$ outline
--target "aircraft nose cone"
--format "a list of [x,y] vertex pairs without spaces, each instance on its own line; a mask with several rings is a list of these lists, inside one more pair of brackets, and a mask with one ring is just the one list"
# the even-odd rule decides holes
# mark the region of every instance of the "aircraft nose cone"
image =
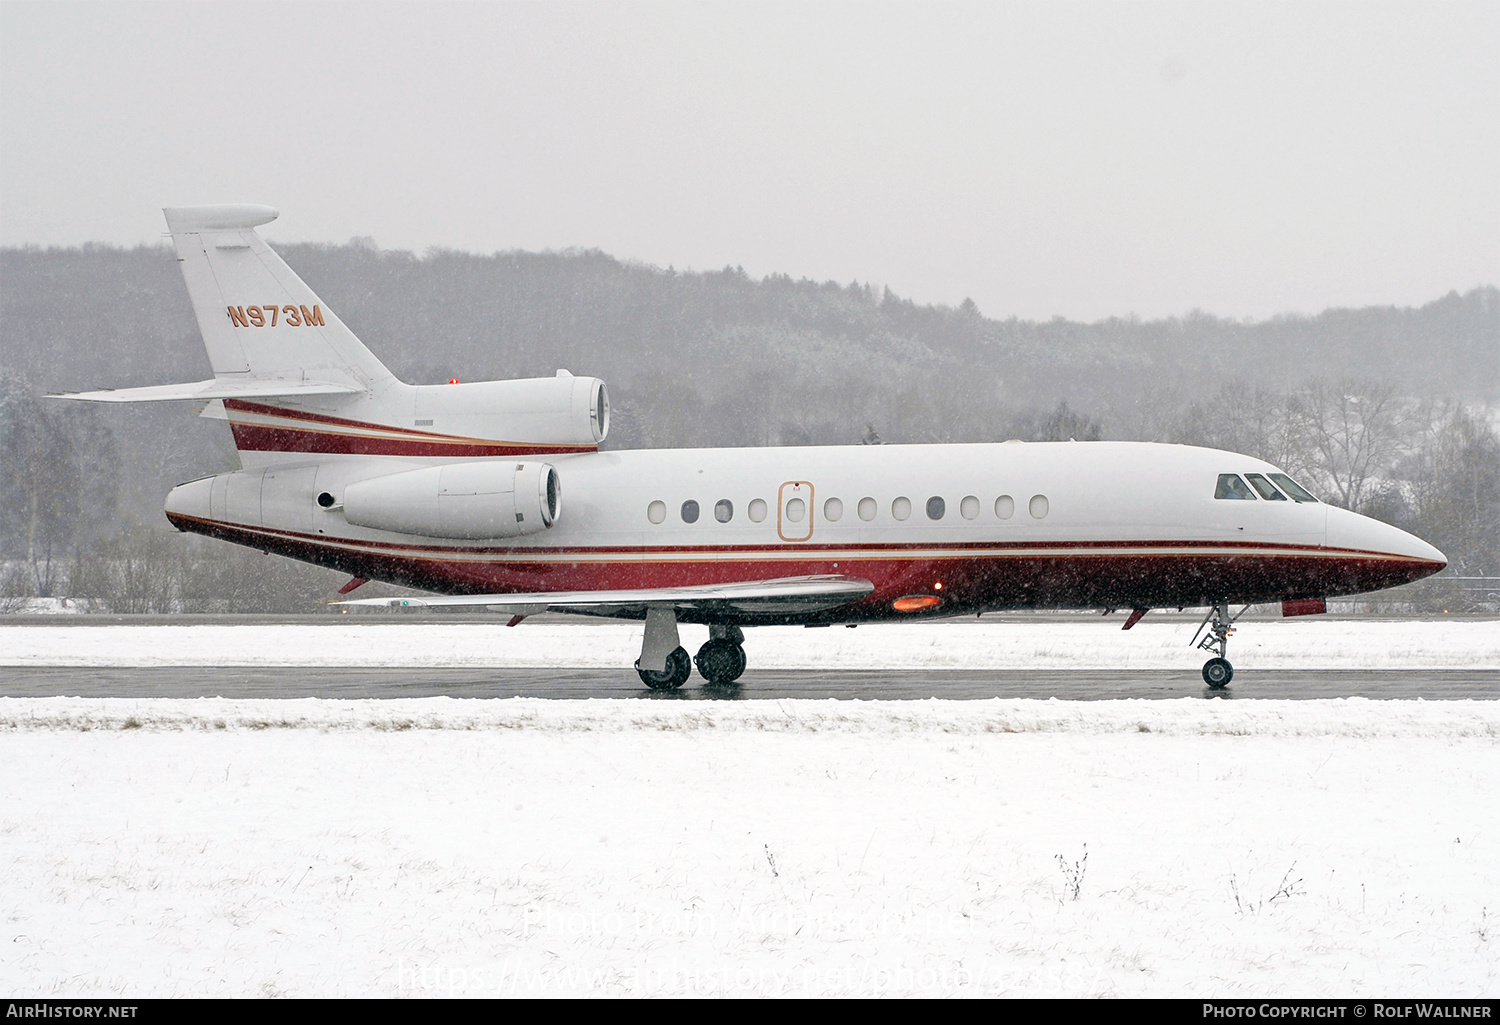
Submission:
[[1417,580],[1440,571],[1447,565],[1446,556],[1435,547],[1418,537],[1389,524],[1342,509],[1329,507],[1327,523],[1326,547],[1338,562],[1351,593],[1388,587]]

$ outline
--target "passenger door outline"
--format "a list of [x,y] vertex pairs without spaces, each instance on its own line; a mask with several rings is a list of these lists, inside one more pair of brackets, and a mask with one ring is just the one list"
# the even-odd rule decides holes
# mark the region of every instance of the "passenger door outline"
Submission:
[[[814,500],[814,487],[809,481],[787,481],[780,486],[778,497],[778,513],[777,524],[778,536],[785,542],[800,542],[809,540],[813,532]],[[803,524],[789,520],[786,515],[787,505],[795,499],[801,499],[805,508],[805,529]],[[792,531],[792,535],[787,534],[788,529]]]

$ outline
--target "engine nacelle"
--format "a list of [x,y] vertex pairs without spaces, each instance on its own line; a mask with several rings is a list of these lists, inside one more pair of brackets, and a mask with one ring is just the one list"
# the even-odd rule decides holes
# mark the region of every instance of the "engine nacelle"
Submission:
[[505,538],[537,533],[554,525],[560,514],[560,484],[555,467],[545,463],[496,460],[454,463],[401,472],[349,484],[343,492],[343,512],[349,524],[394,532],[433,537],[473,540]]
[[577,377],[560,370],[557,377],[413,387],[413,414],[417,423],[444,434],[523,443],[591,448],[603,442],[609,427],[609,402],[604,382],[596,378]]

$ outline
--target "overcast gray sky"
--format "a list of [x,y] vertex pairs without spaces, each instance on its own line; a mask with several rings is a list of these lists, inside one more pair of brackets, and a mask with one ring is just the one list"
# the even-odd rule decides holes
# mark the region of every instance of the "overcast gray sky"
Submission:
[[586,247],[657,264],[883,283],[920,302],[976,301],[987,316],[1154,317],[1199,309],[1234,318],[1362,304],[1417,304],[1500,277],[1500,3],[1410,4],[371,4],[0,3],[0,244],[136,243],[160,238],[162,205],[236,201],[270,203],[283,217],[263,231],[272,243],[373,237],[383,248],[493,250]]

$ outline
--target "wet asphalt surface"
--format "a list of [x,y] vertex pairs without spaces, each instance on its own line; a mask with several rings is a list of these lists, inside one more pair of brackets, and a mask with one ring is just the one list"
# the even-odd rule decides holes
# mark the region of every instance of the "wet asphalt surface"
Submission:
[[688,700],[781,699],[956,699],[1024,698],[1069,700],[1210,698],[1225,699],[1321,699],[1355,697],[1373,699],[1500,700],[1500,670],[1237,670],[1231,685],[1222,691],[1210,691],[1197,671],[861,670],[749,670],[734,687],[712,687],[695,675],[679,691],[657,692],[645,689],[632,670],[459,668],[183,667],[129,668],[0,667],[0,697],[68,696],[130,698],[272,698],[385,699],[417,697]]

